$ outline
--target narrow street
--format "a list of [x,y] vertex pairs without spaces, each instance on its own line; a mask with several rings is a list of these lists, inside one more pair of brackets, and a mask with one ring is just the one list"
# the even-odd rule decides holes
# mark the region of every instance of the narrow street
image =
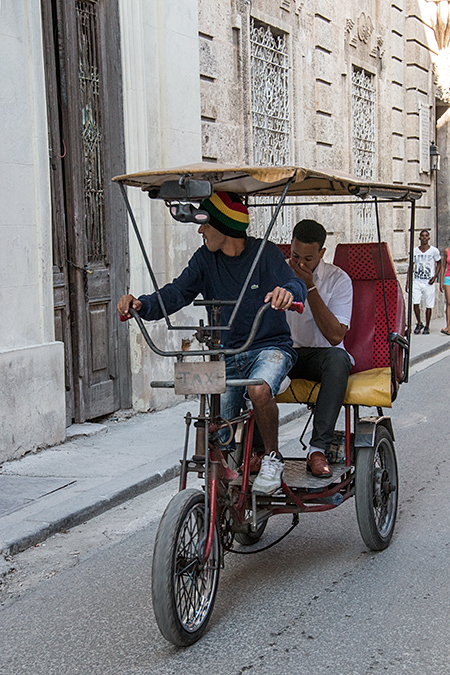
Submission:
[[[71,531],[56,536],[8,561],[16,569],[4,577],[0,592],[0,625],[1,629],[0,672],[9,675],[151,675],[193,674],[240,675],[250,671],[256,675],[329,675],[409,674],[438,675],[449,673],[450,650],[447,635],[450,588],[448,582],[450,543],[449,515],[450,433],[447,402],[440,383],[450,377],[450,357],[446,357],[412,375],[409,384],[403,385],[392,412],[400,476],[400,510],[392,545],[383,553],[368,553],[359,535],[353,499],[332,512],[301,517],[299,526],[275,548],[255,556],[227,555],[210,628],[202,640],[187,650],[177,650],[162,639],[154,622],[150,588],[152,549],[159,519],[171,495],[177,488],[175,481],[151,491]],[[271,520],[262,541],[266,544],[287,529],[291,519],[285,516]],[[294,421],[282,429],[284,440],[298,432]]]

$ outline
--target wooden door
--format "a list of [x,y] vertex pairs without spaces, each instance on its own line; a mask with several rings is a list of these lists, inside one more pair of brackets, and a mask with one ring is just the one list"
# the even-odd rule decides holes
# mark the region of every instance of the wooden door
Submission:
[[129,357],[127,332],[117,319],[115,308],[117,300],[127,287],[127,221],[119,190],[110,179],[125,169],[121,93],[118,0],[42,0],[49,123],[49,139],[52,188],[55,324],[56,339],[64,341],[66,358],[67,421],[83,422],[130,405]]

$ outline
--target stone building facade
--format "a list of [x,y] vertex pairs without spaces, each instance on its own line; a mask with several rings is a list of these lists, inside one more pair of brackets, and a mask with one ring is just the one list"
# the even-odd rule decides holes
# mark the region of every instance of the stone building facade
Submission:
[[[210,162],[285,163],[328,170],[333,169],[389,183],[401,182],[425,187],[427,191],[417,208],[417,228],[430,227],[433,243],[441,244],[442,234],[438,230],[436,177],[430,169],[430,143],[436,140],[436,124],[443,110],[436,83],[436,58],[439,50],[433,21],[440,3],[417,0],[357,0],[340,3],[321,0],[199,0],[199,23],[202,141],[203,158]],[[328,245],[330,255],[339,241],[365,241],[375,235],[375,220],[372,207],[302,207],[294,217],[315,217],[323,222],[329,234]],[[383,235],[390,244],[400,275],[406,272],[409,218],[408,207],[380,207]],[[279,228],[274,238],[289,240],[292,217]],[[440,183],[449,182],[445,167],[439,175]],[[438,144],[447,134],[445,122]],[[260,231],[261,223],[254,222],[254,231]]]
[[[128,237],[127,217],[118,186],[110,180],[121,173],[199,161],[201,157],[201,135],[197,0],[0,0],[1,91],[2,123],[0,130],[0,297],[4,315],[0,325],[0,462],[64,440],[67,425],[88,420],[131,405],[138,411],[173,404],[175,397],[155,396],[148,383],[152,379],[168,379],[170,366],[151,356],[134,327],[119,323],[115,307],[119,296],[130,288],[135,295],[149,290],[149,280],[133,235]],[[175,228],[163,206],[151,203],[147,196],[134,190],[129,195],[161,285],[183,267],[198,244],[194,227]],[[175,339],[157,324],[154,331],[158,344]],[[194,322],[194,309],[184,312],[188,323]]]
[[60,442],[65,436],[64,379],[64,351],[62,343],[55,341],[51,279],[52,275],[52,254],[50,190],[42,35],[39,3],[23,1],[0,3],[0,101],[2,112],[2,124],[0,130],[0,198],[1,202],[0,231],[0,300],[3,307],[3,319],[0,323],[0,460],[18,456],[39,445]]

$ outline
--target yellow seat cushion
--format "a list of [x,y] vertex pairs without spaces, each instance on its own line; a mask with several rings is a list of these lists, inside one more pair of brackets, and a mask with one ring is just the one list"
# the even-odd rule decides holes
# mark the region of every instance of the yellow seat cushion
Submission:
[[[392,407],[391,390],[391,368],[377,368],[350,375],[345,397],[344,404],[355,405],[362,405],[370,407]],[[281,403],[316,403],[320,383],[302,379],[295,379],[284,393],[276,395],[276,402]]]

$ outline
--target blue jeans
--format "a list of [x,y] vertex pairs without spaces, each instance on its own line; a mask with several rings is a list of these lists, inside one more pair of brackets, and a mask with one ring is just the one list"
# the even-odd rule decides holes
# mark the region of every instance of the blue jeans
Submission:
[[[226,357],[226,379],[246,379],[257,378],[262,379],[270,386],[273,397],[277,394],[282,382],[295,362],[295,358],[288,352],[278,348],[267,347],[248,351],[232,356]],[[226,393],[221,396],[221,416],[227,419],[231,419],[239,414],[244,406],[246,387],[227,387]]]

